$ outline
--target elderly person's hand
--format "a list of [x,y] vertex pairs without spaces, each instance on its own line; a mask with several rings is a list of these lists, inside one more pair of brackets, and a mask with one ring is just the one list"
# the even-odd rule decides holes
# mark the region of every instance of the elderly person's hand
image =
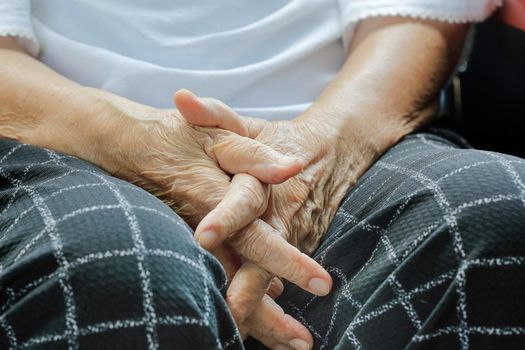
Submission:
[[[284,183],[273,187],[267,211],[255,223],[268,228],[268,235],[255,234],[251,225],[240,232],[230,229],[233,225],[220,219],[229,213],[238,211],[239,202],[227,194],[225,198],[196,228],[196,237],[203,246],[211,250],[222,242],[236,251],[242,247],[257,251],[268,260],[283,264],[294,275],[292,267],[276,259],[274,251],[267,249],[264,237],[274,237],[276,232],[306,253],[313,252],[329,225],[342,198],[362,174],[385,152],[407,134],[428,122],[436,113],[436,97],[444,81],[457,61],[468,26],[392,17],[367,20],[360,24],[349,49],[348,59],[338,75],[306,112],[293,121],[271,122],[237,116],[232,110],[218,116],[202,112],[203,108],[197,99],[185,106],[179,106],[184,117],[193,125],[220,127],[254,138],[290,156],[299,157],[307,163],[303,172]],[[267,322],[260,308],[268,304],[265,289],[273,275],[248,259],[237,271],[229,287],[227,299],[237,323],[267,344],[272,344],[271,336],[279,332]],[[409,63],[398,58],[409,51]]]
[[[117,152],[108,152],[102,162],[111,173],[149,191],[166,202],[194,228],[207,212],[213,209],[223,197],[231,183],[230,174],[247,173],[262,181],[239,181],[232,184],[240,190],[246,187],[256,197],[253,203],[253,212],[257,213],[265,210],[266,200],[269,194],[269,187],[263,183],[275,184],[282,182],[302,170],[302,163],[297,159],[283,155],[262,143],[226,130],[195,127],[187,123],[177,110],[160,110],[135,103],[113,95],[109,103],[106,94],[94,104],[100,103],[104,105],[104,111],[116,126],[111,134],[118,138],[114,141]],[[213,108],[221,111],[221,106],[218,102]]]
[[[101,99],[105,112],[110,114],[112,120],[121,120],[115,124],[118,131],[118,153],[108,155],[112,161],[105,161],[106,168],[119,177],[136,184],[152,193],[166,202],[193,227],[220,202],[236,201],[235,211],[229,211],[222,206],[223,215],[219,219],[228,226],[228,230],[237,231],[256,219],[266,211],[271,197],[271,187],[262,183],[278,184],[299,173],[306,163],[293,156],[287,156],[248,136],[245,129],[229,126],[230,131],[220,128],[205,128],[191,125],[183,118],[178,110],[157,110],[112,95],[109,102],[106,94],[102,94]],[[250,225],[252,230],[245,241],[240,237],[233,251],[224,246],[218,247],[215,253],[223,264],[231,280],[234,273],[233,281],[243,280],[255,291],[247,305],[252,305],[251,299],[255,296],[260,299],[270,286],[270,279],[242,279],[242,273],[250,267],[241,267],[241,273],[236,273],[240,259],[251,261],[253,265],[249,271],[253,272],[255,266],[260,271],[269,271],[263,276],[281,276],[318,295],[328,294],[331,281],[330,276],[320,265],[281,238],[276,231],[262,221]],[[304,326],[283,312],[268,296],[258,314],[262,321],[249,324],[240,330],[252,335],[271,346],[290,344],[299,349],[298,342],[311,343],[311,336]],[[213,118],[229,114],[230,109],[220,101],[209,99],[200,105],[203,114]],[[175,94],[175,104],[185,106],[195,98],[188,91],[181,91]],[[272,289],[274,296],[283,288],[276,282]],[[276,330],[271,332],[260,332],[266,326]],[[262,252],[272,252],[271,257]],[[231,179],[229,174],[238,174]]]
[[[300,158],[306,163],[304,171],[282,184],[273,186],[267,210],[260,219],[240,232],[233,231],[231,222],[239,219],[231,213],[238,213],[244,204],[233,194],[227,194],[221,203],[202,220],[196,231],[197,240],[208,250],[215,251],[222,243],[236,251],[255,251],[266,260],[286,266],[290,275],[300,281],[301,271],[295,271],[289,259],[282,261],[265,241],[276,235],[291,243],[305,253],[310,254],[315,250],[332,219],[344,195],[377,156],[377,151],[372,144],[367,144],[363,138],[356,135],[352,138],[341,135],[339,131],[309,118],[287,121],[272,122],[239,116],[231,109],[221,114],[208,113],[202,100],[193,97],[193,101],[177,104],[183,115],[190,123],[203,126],[217,126],[233,130],[255,139],[293,158]],[[264,341],[267,346],[276,345],[273,338],[279,329],[266,319],[264,309],[271,307],[266,289],[273,275],[259,268],[256,263],[248,259],[236,272],[229,287],[227,299],[234,316],[242,331]],[[326,289],[323,294],[327,294],[331,286],[320,280],[317,287]],[[285,274],[279,277],[288,278]],[[351,138],[356,142],[348,142]]]
[[[24,53],[13,38],[0,39],[0,91],[0,136],[41,147],[46,147],[90,161],[114,175],[142,186],[172,205],[193,227],[220,201],[226,192],[249,198],[248,206],[240,211],[244,220],[252,221],[266,210],[270,187],[254,179],[250,174],[267,183],[279,183],[299,172],[303,166],[301,162],[282,155],[259,142],[226,130],[193,127],[182,118],[177,110],[162,110],[139,104],[105,91],[83,87],[58,74]],[[306,277],[329,276],[319,265],[283,240],[268,242],[283,262],[294,257],[293,268]],[[310,337],[308,331],[297,321],[287,317],[291,326],[281,333],[280,343],[288,343],[289,339]],[[253,259],[273,273],[288,276],[286,266],[275,264],[271,266],[244,251],[243,256]],[[272,310],[273,319],[283,319],[282,312]],[[216,102],[213,107],[220,114],[221,104]],[[234,173],[239,173],[232,182],[229,175]]]
[[[310,348],[312,341],[311,336],[307,330],[284,312],[268,295],[276,296],[283,290],[278,280],[271,287],[272,276],[278,275],[317,295],[326,295],[331,287],[331,278],[318,264],[287,242],[288,231],[280,231],[281,227],[274,227],[263,221],[254,219],[266,212],[269,203],[275,211],[275,200],[271,193],[257,190],[261,185],[256,178],[247,174],[238,174],[233,177],[231,184],[226,193],[221,194],[222,201],[212,212],[214,228],[199,225],[211,229],[207,232],[199,231],[196,237],[209,248],[209,239],[217,241],[213,246],[213,251],[225,267],[230,281],[234,286],[238,284],[243,294],[229,293],[227,300],[243,336],[252,335],[270,347],[286,344],[296,349]],[[188,91],[181,90],[175,96],[175,101],[179,110],[183,113],[190,114],[197,118],[213,121],[212,125],[220,128],[199,128],[199,130],[209,132],[218,131],[222,128],[234,131],[241,136],[255,138],[250,133],[247,125],[238,121],[235,112],[221,102],[213,99],[198,99]],[[221,233],[238,231],[244,228],[244,233],[238,235],[235,244],[221,245]],[[238,150],[252,157],[258,156],[249,149],[244,147]],[[258,310],[245,323],[245,318],[252,313],[254,307]],[[262,151],[266,153],[266,147],[274,152],[272,148],[261,143]],[[290,159],[299,160],[298,156],[290,155]],[[248,287],[244,293],[244,284]],[[298,161],[303,166],[306,162]],[[270,167],[265,171],[272,172]],[[240,155],[238,160],[243,161]]]

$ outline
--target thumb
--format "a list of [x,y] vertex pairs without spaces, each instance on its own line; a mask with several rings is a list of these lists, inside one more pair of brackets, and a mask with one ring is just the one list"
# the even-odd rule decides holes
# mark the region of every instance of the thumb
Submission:
[[179,111],[189,124],[207,127],[214,127],[227,130],[233,133],[213,138],[213,144],[209,149],[211,157],[218,162],[222,169],[232,174],[247,173],[266,183],[276,184],[283,182],[299,173],[305,166],[304,161],[296,158],[287,156],[267,145],[253,139],[262,125],[253,118],[242,118],[234,111],[221,101],[211,98],[198,98],[188,90],[183,89],[176,92],[174,96],[174,101]]
[[248,127],[243,121],[239,115],[228,106],[221,101],[213,98],[199,98],[186,89],[181,89],[176,92],[174,96],[174,101],[177,108],[188,123],[199,126],[210,127],[215,127],[227,130],[235,133],[241,136],[249,136]]

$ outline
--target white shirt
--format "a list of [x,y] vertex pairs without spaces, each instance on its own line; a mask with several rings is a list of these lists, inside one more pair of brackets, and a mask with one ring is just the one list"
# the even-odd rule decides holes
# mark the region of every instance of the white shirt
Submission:
[[301,113],[312,103],[340,69],[345,57],[345,49],[359,20],[374,16],[401,15],[455,22],[479,21],[484,19],[500,4],[500,0],[218,0],[35,0],[0,0],[0,35],[15,35],[27,51],[61,74],[83,85],[104,89],[141,103],[164,108],[172,108],[172,93],[184,86],[198,95],[215,97],[225,102],[242,114],[270,119],[290,119]]

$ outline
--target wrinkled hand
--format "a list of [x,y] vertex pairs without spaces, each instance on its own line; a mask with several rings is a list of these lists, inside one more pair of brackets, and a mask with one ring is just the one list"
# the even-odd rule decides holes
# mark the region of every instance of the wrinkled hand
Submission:
[[[210,230],[198,230],[197,239],[206,246],[214,245],[213,252],[225,267],[232,285],[226,299],[243,337],[251,335],[260,340],[267,346],[272,348],[284,344],[295,349],[309,349],[313,341],[308,331],[290,316],[284,314],[283,310],[270,298],[279,295],[283,288],[280,280],[271,280],[276,274],[317,295],[327,295],[332,283],[329,274],[310,258],[288,243],[282,233],[263,220],[253,220],[255,207],[260,208],[261,196],[235,184],[244,181],[257,181],[254,177],[243,174],[233,176],[232,185],[219,205],[210,214],[216,217],[215,224],[220,226],[220,232],[236,232],[243,229],[236,237],[235,245],[221,245],[220,238],[217,234],[217,227],[208,227]],[[223,118],[227,114],[233,113],[226,105],[220,104],[220,109],[216,108],[218,101],[211,99],[198,99],[187,91],[181,91],[176,94],[175,100],[179,111],[187,118],[202,118],[219,122],[210,125],[235,131],[242,135],[248,136],[249,130],[239,123],[229,124],[230,118]],[[245,284],[251,285],[249,293],[231,293],[236,287]],[[264,198],[264,208],[268,205],[270,197]],[[263,215],[264,210],[256,215]]]
[[[121,103],[116,103],[119,109],[115,114],[125,115],[124,129],[119,131],[120,139],[118,152],[115,157],[112,173],[142,187],[165,201],[193,227],[222,199],[231,183],[229,174],[248,173],[265,183],[279,183],[300,172],[303,165],[296,159],[282,155],[269,147],[251,139],[226,130],[196,127],[188,124],[177,110],[159,110],[136,104],[128,103],[123,111]],[[269,193],[269,188],[257,181],[241,181],[240,187],[245,186],[251,190],[253,195],[267,197]],[[261,212],[262,208],[253,208]]]
[[[315,250],[333,218],[342,198],[365,170],[372,154],[361,145],[341,140],[336,131],[317,123],[297,121],[269,122],[252,118],[240,117],[230,109],[221,115],[203,113],[196,100],[193,105],[182,110],[183,116],[194,125],[219,127],[230,130],[242,130],[240,135],[248,136],[285,154],[303,160],[306,165],[304,171],[280,185],[273,185],[267,211],[256,221],[266,230],[271,233],[279,232],[281,237],[309,255]],[[244,204],[227,195],[220,204],[203,219],[196,231],[197,240],[207,249],[212,251],[222,242],[236,250],[247,243],[255,247],[265,247],[258,236],[252,236],[252,231],[249,227],[238,233],[230,229],[232,223],[225,223],[224,217],[233,221],[241,219],[232,214],[238,212]],[[245,262],[239,269],[231,282],[227,295],[227,299],[236,319],[251,325],[264,322],[257,308],[261,298],[268,298],[264,294],[264,289],[272,275],[262,274],[252,262]],[[330,290],[330,285],[324,285],[322,279],[313,282],[319,290],[325,287],[325,295]],[[272,259],[273,251],[264,251],[259,254],[265,255]],[[286,265],[286,262],[273,259],[278,264]]]
[[[249,224],[266,211],[271,188],[263,183],[279,183],[302,171],[303,163],[294,158],[285,156],[260,142],[244,136],[245,130],[233,128],[229,131],[219,128],[207,128],[192,126],[184,120],[178,110],[159,110],[128,102],[122,109],[123,101],[118,100],[113,103],[118,107],[118,113],[112,114],[124,116],[126,128],[120,131],[119,150],[114,159],[112,173],[146,189],[169,204],[193,227],[222,200],[233,201],[240,204],[234,218],[231,214],[224,219],[232,231],[237,231]],[[330,281],[329,275],[321,266],[288,243],[277,234],[267,235],[266,223],[252,224],[261,239],[261,247],[273,252],[272,259],[260,254],[259,249],[239,239],[238,249],[221,246],[213,252],[221,259],[230,279],[237,270],[242,260],[248,260],[270,272],[263,272],[269,279],[260,292],[264,294],[271,285],[270,294],[277,295],[283,290],[280,281],[270,284],[273,275],[281,275],[308,289],[308,280],[319,276]],[[260,308],[260,313],[269,328],[277,326],[271,334],[265,334],[265,338],[272,339],[272,344],[287,344],[296,338],[311,340],[311,336],[304,326],[283,312],[270,297],[266,297]],[[207,100],[200,114],[221,115],[230,110],[217,100]],[[190,106],[195,97],[186,91],[180,91],[175,96],[176,105]],[[248,326],[243,328],[243,333],[248,333],[260,338],[257,331]],[[279,262],[287,262],[286,266]],[[237,174],[230,178],[230,174]]]

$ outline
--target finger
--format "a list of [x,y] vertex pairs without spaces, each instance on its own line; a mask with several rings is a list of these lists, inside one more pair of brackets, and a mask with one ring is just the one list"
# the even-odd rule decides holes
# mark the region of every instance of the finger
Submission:
[[236,272],[240,267],[242,265],[240,257],[236,253],[232,251],[232,248],[224,245],[220,245],[215,249],[213,250],[213,254],[219,261],[223,267],[226,273],[228,284],[232,281],[234,276]]
[[319,296],[323,296],[328,294],[332,285],[332,280],[328,272],[314,260],[301,252],[282,237],[270,225],[259,219],[257,219],[245,229],[228,240],[227,243],[246,259],[252,262],[271,273],[288,280],[301,288]]
[[235,274],[227,291],[226,296],[226,300],[236,324],[242,324],[245,320],[261,302],[268,289],[274,276],[251,262],[245,262]]
[[249,335],[249,330],[247,326],[241,325],[237,325],[237,327],[241,336],[241,338],[244,342],[246,340]]
[[224,170],[233,174],[242,173],[248,173],[267,183],[280,183],[297,174],[304,168],[304,161],[283,155],[270,147],[248,138],[237,136],[246,136],[255,137],[260,131],[262,127],[262,121],[255,118],[242,118],[228,106],[218,100],[210,98],[198,98],[185,88],[174,93],[174,101],[179,111],[190,124],[201,126],[216,127],[234,132],[238,135],[223,135],[211,147],[212,156]]
[[199,98],[186,89],[181,89],[176,92],[174,96],[174,101],[177,108],[186,120],[191,124],[199,126],[212,127],[216,127],[234,132],[242,136],[249,136],[248,128],[240,117],[229,107],[221,101],[213,98]]
[[268,347],[274,349],[285,349],[308,350],[313,347],[313,338],[308,330],[299,322],[289,315],[284,313],[283,309],[270,298],[267,294],[258,308],[244,323],[248,328],[251,335]]
[[224,197],[220,203],[204,217],[195,230],[195,237],[202,247],[210,251],[214,249],[232,234],[242,229],[264,213],[267,207],[271,186],[263,184],[251,175],[243,174],[238,174],[233,177],[230,185]]
[[301,172],[306,164],[303,160],[285,155],[275,150],[271,147],[251,138],[243,137],[232,133],[214,134],[211,146],[207,150],[209,156],[216,160],[222,169],[232,174],[247,173],[254,176],[265,183],[278,184],[283,182]]
[[234,132],[242,136],[246,136],[252,138],[256,138],[263,128],[266,121],[258,118],[246,117],[241,117],[232,109],[221,101],[211,98],[199,98],[186,89],[181,89],[174,94],[174,101],[178,110],[189,123],[197,126],[210,127],[216,127]]
[[277,277],[274,277],[267,292],[268,295],[273,299],[275,299],[281,295],[284,291],[284,285],[282,281]]
[[248,137],[253,138],[255,139],[264,128],[268,126],[268,123],[273,123],[266,120],[258,118],[252,117],[248,117],[244,116],[243,115],[242,120],[245,126],[248,130]]

